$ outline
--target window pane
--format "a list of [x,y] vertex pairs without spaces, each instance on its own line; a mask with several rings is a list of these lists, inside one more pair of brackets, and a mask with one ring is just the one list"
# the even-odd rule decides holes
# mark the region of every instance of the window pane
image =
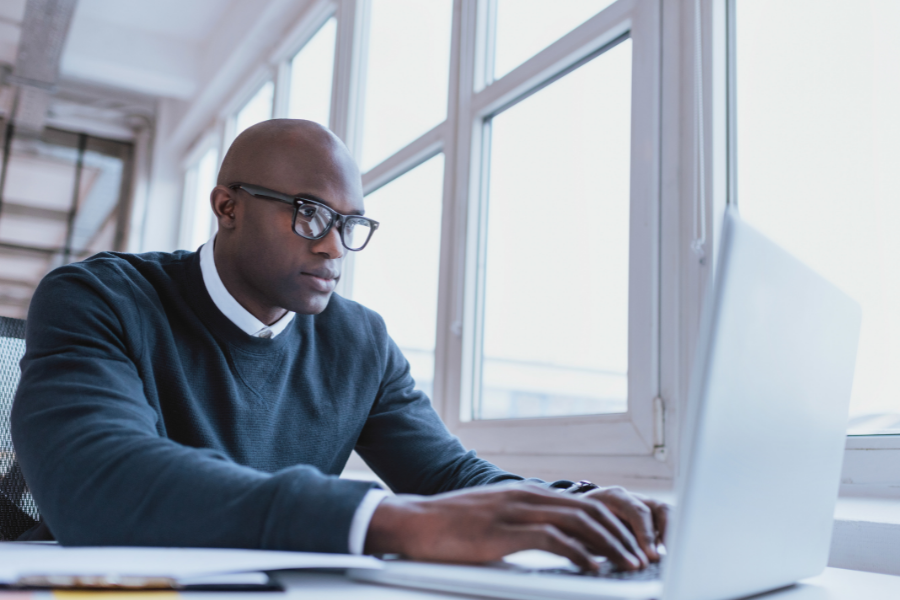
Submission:
[[492,119],[480,404],[476,402],[475,417],[484,419],[623,412],[627,406],[628,288],[631,44],[629,39]]
[[288,117],[314,121],[327,127],[329,123],[336,33],[336,18],[330,18],[307,44],[298,53],[291,62],[291,72]]
[[412,374],[419,388],[431,397],[433,382],[436,320],[444,158],[440,154],[366,197],[366,212],[381,223],[366,249],[354,254],[352,293],[353,299],[381,314],[387,325],[388,331],[410,362]]
[[7,166],[0,225],[0,315],[25,318],[34,289],[47,271],[62,264],[83,259],[100,251],[117,250],[121,242],[120,216],[123,205],[123,179],[131,167],[132,147],[131,143],[109,140],[45,127],[39,136],[19,131],[13,132]]
[[79,207],[73,224],[72,243],[72,255],[79,260],[86,258],[100,251],[115,249],[116,221],[121,198],[123,176],[126,165],[125,161],[129,147],[125,144],[109,140],[89,139],[84,153],[79,198]]
[[[25,319],[33,291],[41,279],[49,270],[62,264],[62,253],[48,251],[62,248],[66,242],[68,216],[72,208],[77,169],[79,136],[74,133],[45,129],[38,139],[17,131],[12,137],[0,214],[0,301],[0,315]],[[48,249],[46,254],[16,250],[16,246]]]
[[788,3],[775,0],[740,0],[736,13],[738,197],[742,214],[779,243],[862,303],[863,321],[851,406],[850,433],[900,433],[900,236],[900,180],[897,176],[900,158],[900,68],[900,4],[894,0],[798,0]]
[[447,108],[452,0],[372,0],[364,117],[362,168],[368,170],[445,119]]
[[496,0],[497,7],[494,68],[494,78],[499,79],[582,23],[614,2],[614,0],[566,0],[562,2],[548,2],[544,0]]
[[244,106],[236,115],[235,132],[235,137],[246,129],[258,123],[272,118],[274,86],[273,82],[269,81],[263,85],[251,99]]
[[213,215],[210,203],[210,193],[216,184],[218,152],[215,148],[210,148],[204,154],[197,164],[186,176],[187,195],[186,196],[188,208],[192,213],[188,218],[190,236],[187,243],[187,249],[196,250],[210,238],[212,233]]

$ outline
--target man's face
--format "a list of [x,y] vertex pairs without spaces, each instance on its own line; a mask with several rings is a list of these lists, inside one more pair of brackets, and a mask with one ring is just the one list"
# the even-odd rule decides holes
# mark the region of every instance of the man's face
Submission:
[[[234,232],[238,250],[237,263],[242,279],[248,282],[263,303],[303,314],[318,314],[324,310],[341,275],[343,262],[347,252],[342,243],[337,227],[332,227],[323,238],[316,240],[303,239],[292,230],[293,208],[286,204],[254,197],[241,190],[232,190],[236,202],[235,210],[238,224]],[[317,199],[340,214],[362,214],[364,208],[361,184],[358,172],[350,157],[329,147],[311,155],[308,151],[299,156],[287,149],[249,181],[242,181],[292,196],[298,194]]]

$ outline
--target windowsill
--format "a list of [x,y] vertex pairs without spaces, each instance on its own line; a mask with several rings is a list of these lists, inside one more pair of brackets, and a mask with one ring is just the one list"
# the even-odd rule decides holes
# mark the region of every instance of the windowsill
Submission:
[[836,508],[829,566],[841,568],[896,575],[900,575],[900,496],[898,488],[861,486],[843,486]]
[[859,521],[889,525],[900,525],[900,497],[885,497],[853,495],[843,492],[839,498],[835,513],[835,520],[848,521]]

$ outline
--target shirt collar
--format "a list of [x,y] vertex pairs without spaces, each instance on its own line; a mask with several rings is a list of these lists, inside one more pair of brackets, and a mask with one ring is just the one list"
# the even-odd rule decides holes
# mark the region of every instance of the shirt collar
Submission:
[[212,238],[200,248],[200,265],[205,286],[211,298],[216,306],[226,317],[247,334],[256,337],[273,338],[283,331],[290,323],[295,316],[294,312],[289,311],[275,323],[268,326],[261,322],[235,300],[223,284],[216,268],[214,254],[215,233]]

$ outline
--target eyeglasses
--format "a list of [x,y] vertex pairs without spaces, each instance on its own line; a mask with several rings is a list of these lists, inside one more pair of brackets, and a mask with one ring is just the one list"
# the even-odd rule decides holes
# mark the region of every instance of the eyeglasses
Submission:
[[300,195],[292,196],[273,191],[256,185],[240,183],[232,183],[228,187],[234,190],[240,189],[257,198],[276,201],[294,206],[293,225],[293,232],[305,239],[316,240],[325,237],[336,223],[344,247],[352,252],[362,250],[370,240],[373,233],[379,226],[379,222],[357,215],[343,215],[318,201]]

